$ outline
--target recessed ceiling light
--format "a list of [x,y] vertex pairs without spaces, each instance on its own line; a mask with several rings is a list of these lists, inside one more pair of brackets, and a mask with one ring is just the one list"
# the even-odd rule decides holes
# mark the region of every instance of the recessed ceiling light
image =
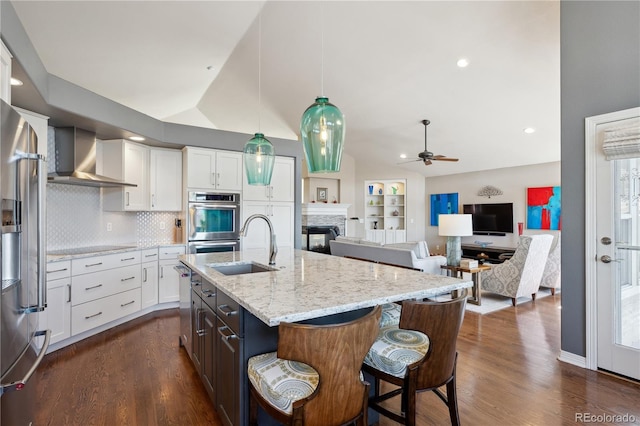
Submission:
[[527,134],[531,134],[535,132],[536,130],[535,128],[529,127],[522,130]]
[[407,155],[405,154],[400,154],[400,158],[405,159],[407,158]]
[[457,62],[457,66],[461,68],[464,68],[468,66],[469,65],[469,61],[465,58],[460,58]]
[[130,136],[129,139],[135,141],[144,141],[145,139],[144,137],[138,136]]
[[16,78],[11,77],[10,82],[11,86],[22,86],[23,84],[24,83],[20,80]]

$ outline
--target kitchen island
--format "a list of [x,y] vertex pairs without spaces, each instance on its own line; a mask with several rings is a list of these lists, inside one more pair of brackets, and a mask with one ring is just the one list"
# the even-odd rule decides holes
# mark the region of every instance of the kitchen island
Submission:
[[[246,362],[251,356],[275,350],[277,346],[277,326],[281,321],[321,324],[347,321],[361,316],[374,306],[390,302],[430,297],[473,286],[472,282],[449,277],[428,274],[413,270],[300,250],[283,249],[278,254],[272,271],[227,275],[219,271],[227,267],[236,271],[243,265],[257,264],[263,269],[268,269],[268,251],[262,250],[185,255],[178,257],[191,271],[191,290],[181,291],[181,310],[188,307],[191,327],[190,340],[181,332],[181,342],[189,354],[223,422],[229,425],[245,425],[248,418],[248,380],[246,372]],[[260,424],[272,424],[268,418],[260,418]]]

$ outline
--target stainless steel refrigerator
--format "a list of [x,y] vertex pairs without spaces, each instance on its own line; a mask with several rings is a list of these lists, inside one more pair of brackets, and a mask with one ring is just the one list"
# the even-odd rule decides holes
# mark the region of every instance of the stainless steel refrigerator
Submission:
[[[1,426],[30,425],[33,421],[36,386],[33,382],[34,374],[49,345],[50,331],[38,331],[38,313],[46,307],[45,272],[44,186],[46,182],[46,169],[44,158],[37,154],[37,142],[35,133],[24,119],[10,106],[0,99],[0,200],[2,212],[0,258],[0,267],[2,282],[0,305],[1,326],[0,331],[0,422]],[[38,335],[45,338],[36,340]]]

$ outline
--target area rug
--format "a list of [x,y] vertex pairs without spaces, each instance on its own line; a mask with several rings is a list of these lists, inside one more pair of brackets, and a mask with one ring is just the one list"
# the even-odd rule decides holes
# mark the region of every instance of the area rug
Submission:
[[[467,302],[466,309],[471,312],[482,314],[486,314],[507,308],[514,309],[511,299],[497,294],[485,291],[482,291],[481,304],[480,306]],[[551,294],[549,289],[544,288],[539,290],[537,293],[536,300],[549,296]],[[517,299],[517,305],[515,308],[522,303],[531,303],[531,297],[522,297]],[[557,289],[555,294],[559,294],[559,289]]]

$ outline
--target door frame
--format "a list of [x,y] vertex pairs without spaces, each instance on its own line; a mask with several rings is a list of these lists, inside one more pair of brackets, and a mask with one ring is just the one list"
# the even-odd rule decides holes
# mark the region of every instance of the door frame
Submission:
[[596,160],[598,147],[597,132],[597,127],[602,124],[634,118],[640,116],[640,107],[628,109],[585,118],[585,306],[586,354],[586,368],[597,371],[598,365],[597,352],[598,348],[597,331],[597,260],[596,210],[597,205],[596,194],[597,181],[596,176]]

